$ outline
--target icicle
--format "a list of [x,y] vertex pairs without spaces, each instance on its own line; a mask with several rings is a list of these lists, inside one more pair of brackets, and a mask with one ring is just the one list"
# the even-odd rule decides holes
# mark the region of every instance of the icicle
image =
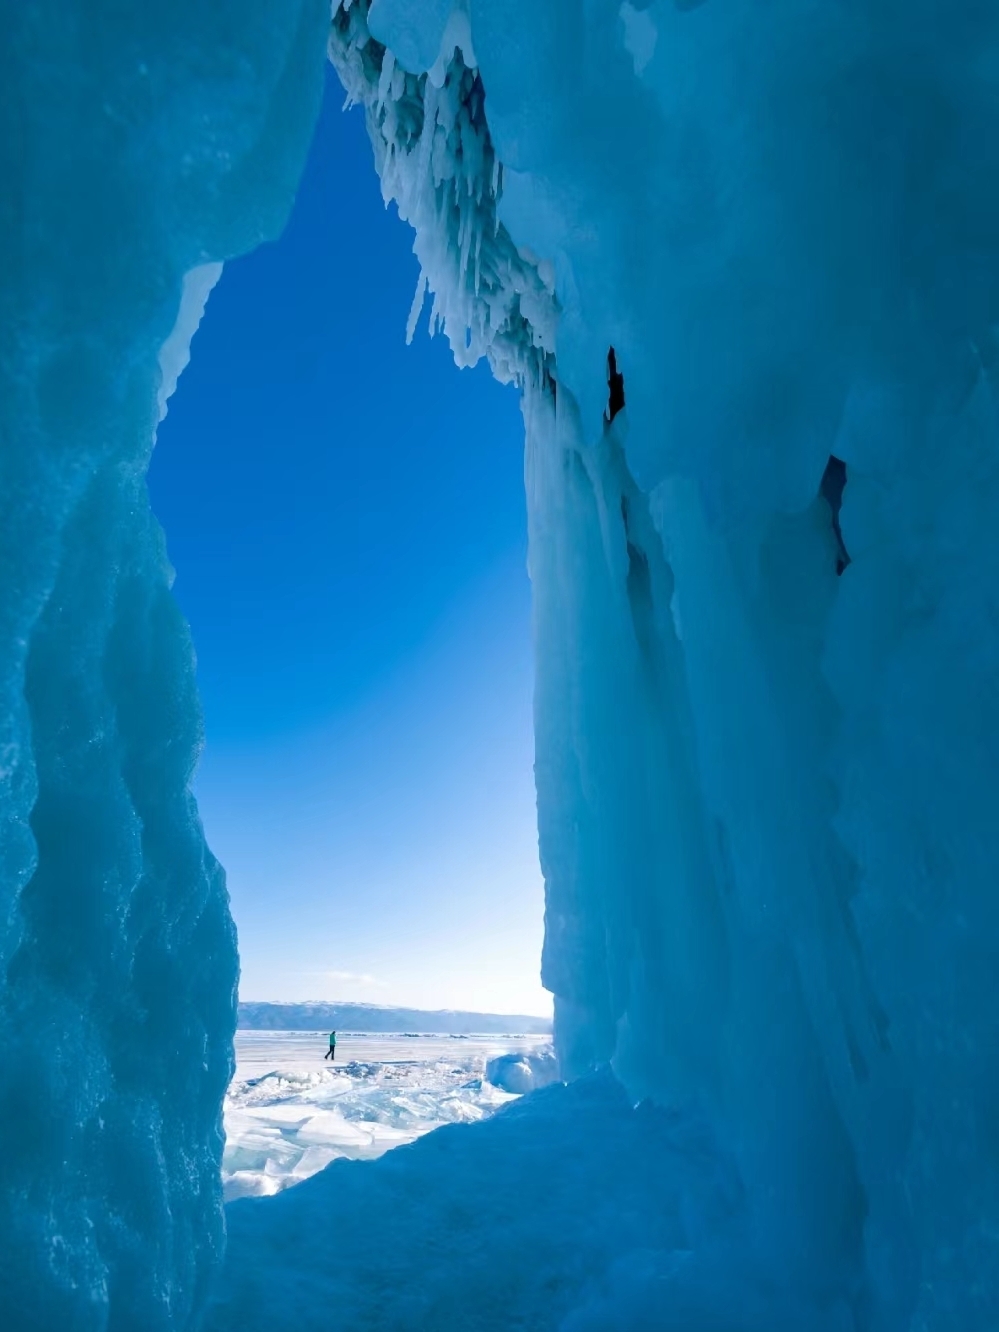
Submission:
[[459,260],[459,270],[460,282],[462,289],[467,288],[467,281],[469,258],[471,247],[471,219],[464,213],[458,213],[461,220],[459,236],[460,243]]
[[392,80],[395,64],[394,56],[390,50],[385,49],[375,104],[377,111],[382,111],[390,93]]
[[408,318],[406,330],[406,344],[411,345],[419,319],[425,302],[428,285],[425,271],[421,268]]

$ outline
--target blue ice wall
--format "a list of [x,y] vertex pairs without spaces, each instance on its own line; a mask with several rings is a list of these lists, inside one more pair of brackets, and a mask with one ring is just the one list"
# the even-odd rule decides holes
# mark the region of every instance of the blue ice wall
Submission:
[[215,270],[205,267],[277,234],[291,200],[319,100],[327,13],[317,0],[126,6],[96,3],[6,5],[0,57],[0,813],[0,1296],[4,1328],[153,1330],[191,1326],[222,1245],[220,1104],[231,1068],[238,955],[222,871],[207,849],[189,785],[202,740],[191,641],[172,600],[164,541],[149,510],[144,478],[163,397],[175,380]]
[[747,1261],[758,1282],[811,1302],[814,1327],[992,1332],[999,1307],[999,935],[997,790],[999,513],[999,100],[999,10],[974,0],[823,2],[819,0],[439,0],[345,0],[335,18],[334,58],[348,89],[366,104],[382,184],[416,228],[416,251],[459,362],[481,355],[523,385],[537,654],[536,732],[539,833],[547,896],[544,978],[556,997],[556,1036],[565,1072],[609,1060],[634,1094],[700,1105],[737,1161],[747,1193],[747,1230],[726,1285],[700,1254],[658,1295],[663,1309],[683,1307],[683,1282],[701,1280],[716,1301],[703,1326],[742,1326],[736,1269]]

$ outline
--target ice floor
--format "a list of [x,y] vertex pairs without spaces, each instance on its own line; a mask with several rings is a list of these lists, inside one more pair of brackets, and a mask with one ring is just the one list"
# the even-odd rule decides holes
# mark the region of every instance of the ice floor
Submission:
[[633,1102],[606,1070],[568,1084],[557,1083],[517,1099],[478,1123],[452,1124],[370,1162],[339,1160],[304,1182],[273,1197],[240,1198],[227,1207],[228,1247],[205,1324],[205,1332],[533,1332],[843,1332],[854,1325],[839,1310],[791,1305],[771,1287],[746,1275],[743,1193],[734,1170],[696,1114]]
[[485,1080],[487,1061],[514,1051],[539,1052],[550,1044],[549,1036],[455,1036],[344,1034],[338,1041],[336,1066],[324,1061],[328,1033],[241,1031],[236,1036],[237,1070],[225,1102],[226,1145],[223,1163],[225,1199],[269,1195],[313,1175],[337,1158],[371,1159],[446,1123],[476,1123],[516,1097]]

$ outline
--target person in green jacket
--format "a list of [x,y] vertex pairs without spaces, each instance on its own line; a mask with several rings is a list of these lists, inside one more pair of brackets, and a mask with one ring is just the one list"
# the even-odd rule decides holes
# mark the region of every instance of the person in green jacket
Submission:
[[336,1032],[334,1029],[329,1036],[329,1048],[327,1052],[324,1056],[324,1060],[328,1058],[335,1063]]

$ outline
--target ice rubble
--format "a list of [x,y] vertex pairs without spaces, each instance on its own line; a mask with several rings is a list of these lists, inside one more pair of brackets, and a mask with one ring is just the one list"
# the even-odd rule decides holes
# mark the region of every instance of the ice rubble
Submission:
[[446,1123],[474,1123],[509,1098],[478,1078],[470,1067],[432,1069],[353,1062],[338,1070],[305,1074],[275,1072],[231,1087],[225,1102],[226,1145],[221,1168],[225,1200],[249,1196],[267,1196],[307,1178],[340,1158],[371,1160]]
[[[801,1324],[876,1329],[992,1329],[999,1302],[999,899],[994,892],[999,550],[992,531],[999,493],[996,406],[999,190],[995,183],[999,14],[971,0],[852,4],[611,2],[344,0],[334,15],[331,54],[351,98],[364,103],[384,190],[416,230],[415,251],[459,364],[483,355],[523,388],[537,665],[536,724],[540,840],[547,895],[544,979],[556,996],[556,1037],[563,1070],[572,1076],[608,1059],[632,1095],[697,1107],[734,1159],[747,1200],[741,1262],[757,1284],[808,1309]],[[725,1280],[738,1285],[734,1260],[718,1269],[689,1328],[734,1326]],[[624,382],[624,410],[608,403],[611,349]]]
[[343,1062],[331,1067],[320,1059],[322,1035],[281,1031],[277,1036],[257,1031],[237,1034],[237,1069],[225,1099],[224,1116],[226,1139],[222,1170],[225,1199],[269,1195],[311,1176],[337,1158],[370,1159],[446,1124],[480,1122],[516,1096],[557,1079],[557,1064],[547,1039],[524,1036],[507,1038],[342,1036],[337,1050]]
[[149,510],[143,478],[155,431],[219,260],[277,234],[292,196],[320,96],[326,12],[316,0],[137,6],[46,3],[5,6],[0,62],[0,265],[0,507],[0,848],[0,1321],[8,1332],[152,1332],[189,1326],[222,1245],[220,1102],[230,1074],[237,956],[222,871],[206,847],[188,784],[202,738],[189,637],[173,600],[162,536]]

